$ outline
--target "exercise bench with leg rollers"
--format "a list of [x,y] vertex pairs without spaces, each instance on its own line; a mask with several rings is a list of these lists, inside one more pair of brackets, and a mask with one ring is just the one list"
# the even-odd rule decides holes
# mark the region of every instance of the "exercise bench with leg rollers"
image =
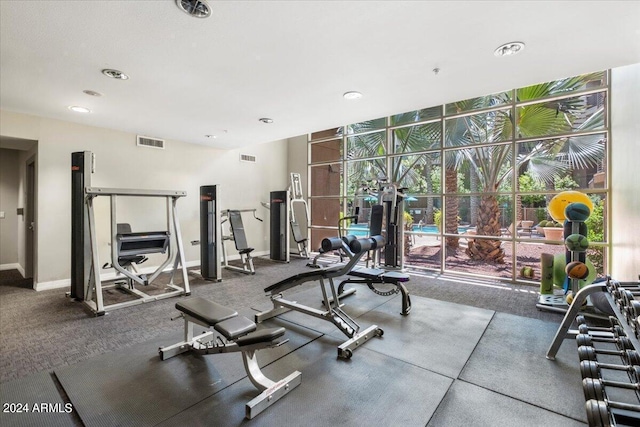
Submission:
[[[261,393],[245,405],[245,417],[250,419],[256,416],[300,384],[301,380],[301,373],[296,371],[280,381],[274,381],[266,377],[260,369],[256,354],[257,350],[277,347],[286,343],[288,339],[281,340],[286,330],[282,327],[256,330],[256,324],[246,317],[239,316],[236,311],[212,301],[199,297],[194,297],[178,302],[175,306],[181,313],[177,318],[181,317],[185,318],[184,331],[184,341],[158,349],[162,361],[182,353],[191,351],[202,355],[241,352],[244,366],[248,377],[253,384]],[[194,324],[213,329],[196,336],[193,335]]]
[[[400,314],[404,315],[408,315],[411,309],[411,300],[407,289],[404,283],[408,282],[411,278],[408,274],[397,271],[390,271],[379,268],[375,268],[376,261],[379,257],[377,252],[382,250],[383,246],[377,246],[373,251],[373,268],[357,267],[347,273],[349,277],[341,282],[338,287],[338,292],[340,299],[356,293],[356,288],[343,289],[347,283],[365,285],[372,291],[378,295],[385,296],[390,296],[401,292],[402,309]],[[373,236],[382,234],[382,225],[384,213],[384,207],[381,205],[374,205],[371,209],[371,218],[369,227]],[[393,285],[395,288],[387,289],[381,289],[374,286],[377,284],[384,285],[386,284]],[[349,247],[344,247],[343,251],[350,259],[353,255]],[[347,236],[347,241],[354,240],[353,236]]]
[[[363,239],[353,239],[350,243],[351,249],[347,248],[347,243],[341,239],[337,238],[323,240],[322,245],[325,250],[337,250],[341,247],[353,253],[353,257],[347,263],[297,274],[281,281],[264,289],[270,296],[274,308],[254,315],[257,323],[261,322],[287,312],[293,310],[333,323],[338,329],[350,338],[338,347],[338,357],[345,358],[351,358],[354,350],[373,337],[379,337],[383,336],[383,330],[375,324],[361,331],[359,324],[346,313],[342,309],[333,279],[347,274],[367,251],[385,244],[384,239],[381,235]],[[285,299],[282,293],[301,284],[317,280],[322,292],[325,310],[321,310],[307,306]],[[329,295],[325,286],[325,280],[329,283],[331,295]]]

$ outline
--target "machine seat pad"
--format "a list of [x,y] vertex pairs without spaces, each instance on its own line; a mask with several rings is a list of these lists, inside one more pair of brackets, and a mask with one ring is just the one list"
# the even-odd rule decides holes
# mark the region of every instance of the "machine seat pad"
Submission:
[[385,283],[391,283],[406,282],[410,281],[410,275],[395,271],[387,271],[382,275],[382,279],[383,279]]
[[284,335],[285,333],[285,328],[281,327],[276,328],[272,328],[262,329],[252,333],[248,334],[237,339],[236,342],[239,346],[249,345],[264,342],[270,342]]
[[214,327],[214,329],[223,335],[229,340],[233,340],[256,330],[256,324],[248,318],[241,316],[233,317],[218,323]]
[[238,315],[236,311],[212,301],[199,297],[193,297],[176,303],[175,307],[180,311],[208,325],[213,326],[220,322],[234,317]]
[[130,255],[128,256],[124,256],[118,257],[118,262],[121,266],[125,266],[132,263],[139,264],[147,260],[147,257],[143,255]]
[[407,282],[410,280],[410,276],[406,274],[400,272],[394,271],[387,271],[382,269],[368,268],[357,268],[348,273],[351,276],[377,281],[384,283],[392,283]]
[[368,279],[377,279],[381,276],[387,272],[386,270],[374,268],[356,268],[347,274],[351,276],[358,277]]
[[248,254],[255,250],[252,248],[248,247],[250,248],[246,248],[239,250],[240,255],[241,254]]

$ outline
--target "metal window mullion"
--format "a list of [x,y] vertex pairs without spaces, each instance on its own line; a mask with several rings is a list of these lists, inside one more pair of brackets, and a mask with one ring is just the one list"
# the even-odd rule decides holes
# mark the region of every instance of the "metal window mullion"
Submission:
[[398,129],[401,129],[414,126],[420,126],[439,122],[442,120],[442,116],[438,118],[434,118],[421,121],[412,122],[408,123],[405,123],[393,126],[389,125],[389,130],[394,131]]
[[511,186],[512,206],[512,215],[511,222],[513,225],[514,234],[513,232],[511,236],[512,254],[512,275],[511,279],[515,282],[517,278],[517,256],[516,252],[517,248],[516,240],[517,232],[515,232],[517,228],[516,224],[517,218],[517,210],[518,210],[516,193],[519,192],[517,163],[517,154],[518,156],[516,137],[517,132],[516,129],[517,123],[516,116],[517,112],[516,97],[516,93],[517,89],[512,89],[512,103],[511,101],[512,125],[511,145],[512,153],[512,182]]
[[441,159],[440,163],[441,175],[440,190],[441,208],[440,225],[439,223],[441,255],[440,273],[444,273],[445,269],[446,255],[446,245],[443,230],[445,229],[445,225],[442,221],[446,216],[446,205],[447,201],[445,195],[446,156],[445,144],[446,138],[446,122],[445,118],[446,104],[441,104],[441,116],[440,120],[441,124],[441,140],[440,149]]
[[591,135],[604,134],[608,133],[606,125],[603,129],[597,130],[584,131],[571,133],[566,133],[551,135],[547,135],[535,137],[515,139],[517,143],[523,143],[534,142],[544,140],[562,139],[565,138],[587,136]]
[[605,178],[605,192],[606,202],[604,211],[605,217],[604,226],[605,232],[605,236],[604,240],[607,245],[605,249],[607,256],[603,267],[606,267],[604,271],[611,272],[612,270],[609,266],[613,260],[613,247],[609,243],[611,236],[611,226],[612,202],[611,198],[612,194],[610,190],[612,163],[612,156],[610,155],[612,142],[611,139],[610,118],[611,112],[611,71],[610,69],[605,72],[606,82],[606,109],[605,126],[607,138],[607,143],[605,147],[605,152],[607,167]]
[[[520,107],[532,105],[565,99],[571,98],[575,98],[579,97],[607,91],[607,86],[599,86],[601,87],[590,89],[586,89],[578,91],[570,92],[565,93],[542,98],[538,98],[534,100],[530,100],[518,102],[516,102],[516,107]],[[518,91],[515,88],[514,91]],[[515,103],[515,96],[514,101]]]

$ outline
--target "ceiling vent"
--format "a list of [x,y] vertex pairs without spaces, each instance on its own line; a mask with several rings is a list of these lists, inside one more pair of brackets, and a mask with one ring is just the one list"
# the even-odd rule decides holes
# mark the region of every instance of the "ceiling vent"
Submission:
[[256,163],[256,156],[245,154],[240,154],[240,162],[243,162]]
[[139,146],[152,148],[163,149],[165,148],[165,141],[161,139],[153,138],[145,136],[142,136],[138,135],[137,138],[137,145]]

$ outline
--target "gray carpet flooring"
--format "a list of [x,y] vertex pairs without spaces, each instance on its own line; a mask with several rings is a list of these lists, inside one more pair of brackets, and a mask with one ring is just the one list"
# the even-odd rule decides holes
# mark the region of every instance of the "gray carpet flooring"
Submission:
[[[105,353],[127,348],[135,344],[151,340],[175,331],[176,324],[169,319],[178,313],[174,310],[176,297],[112,311],[101,317],[93,317],[83,305],[65,296],[66,288],[39,292],[12,284],[12,280],[3,280],[10,275],[15,279],[21,279],[17,272],[0,271],[0,382],[6,382],[44,371],[51,372],[56,368],[72,365]],[[540,311],[535,307],[538,293],[535,287],[463,278],[455,278],[423,273],[412,277],[407,284],[410,294],[521,316],[560,323],[562,314]],[[294,259],[288,264],[273,263],[266,259],[255,258],[256,274],[251,276],[223,269],[223,281],[217,283],[205,281],[199,276],[190,274],[192,295],[205,297],[235,308],[258,306],[269,301],[262,290],[267,286],[299,272],[308,271],[307,260]],[[316,286],[309,283],[297,289],[301,291]],[[365,286],[358,292],[369,292]]]

